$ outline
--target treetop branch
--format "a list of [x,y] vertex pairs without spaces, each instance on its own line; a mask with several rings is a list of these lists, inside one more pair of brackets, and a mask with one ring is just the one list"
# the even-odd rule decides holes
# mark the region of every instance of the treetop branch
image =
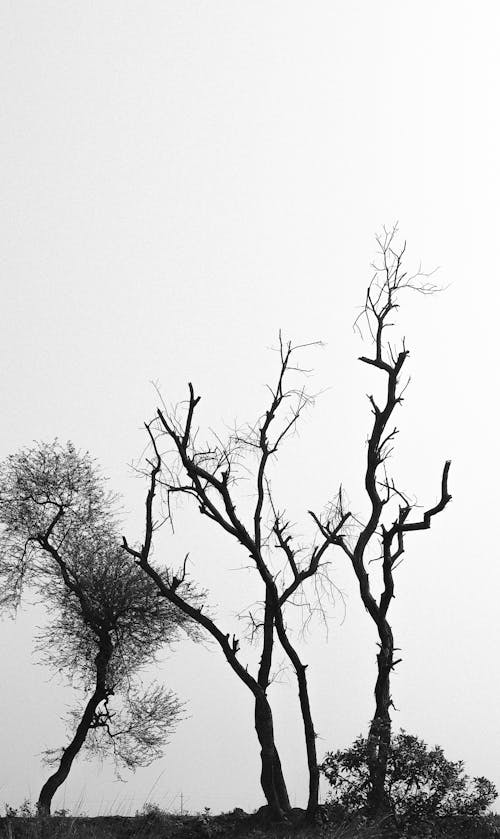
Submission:
[[429,529],[431,525],[431,521],[433,517],[444,510],[446,506],[452,499],[452,497],[448,490],[448,477],[451,463],[448,459],[444,464],[441,483],[441,496],[437,504],[433,507],[425,511],[421,520],[416,522],[405,522],[397,525],[397,530],[403,533],[416,530]]

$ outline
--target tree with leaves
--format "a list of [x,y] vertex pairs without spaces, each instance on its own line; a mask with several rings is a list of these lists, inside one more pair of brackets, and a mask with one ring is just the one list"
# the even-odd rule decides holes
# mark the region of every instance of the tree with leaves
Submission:
[[[304,389],[285,384],[290,375],[300,373],[293,360],[298,348],[282,341],[280,336],[278,377],[275,385],[269,388],[269,404],[255,423],[235,431],[225,443],[215,436],[203,444],[194,422],[196,408],[200,400],[190,383],[186,409],[182,412],[158,410],[156,419],[146,426],[150,440],[151,454],[146,471],[149,483],[147,499],[144,544],[136,549],[125,539],[125,548],[156,584],[161,595],[204,628],[217,642],[234,673],[253,694],[255,708],[254,723],[261,750],[261,786],[273,817],[282,820],[290,810],[289,797],[274,735],[273,716],[268,694],[275,644],[280,644],[295,673],[304,732],[309,779],[307,814],[312,819],[318,806],[319,775],[314,728],[305,663],[301,659],[287,622],[286,606],[303,596],[303,586],[308,579],[320,579],[328,585],[323,559],[330,542],[329,534],[318,544],[306,548],[294,539],[290,525],[273,496],[269,479],[269,468],[282,444],[311,400]],[[260,643],[260,663],[256,673],[251,673],[241,659],[239,638],[224,631],[214,618],[182,596],[180,588],[186,581],[186,563],[178,573],[167,571],[162,575],[151,567],[150,556],[155,528],[161,524],[162,515],[153,511],[157,493],[167,504],[167,516],[173,494],[191,498],[205,518],[239,545],[245,558],[249,556],[262,592],[260,601],[249,614],[253,636]],[[237,490],[243,480],[247,498],[251,481],[254,500],[246,516]]]
[[68,776],[73,762],[83,747],[96,754],[112,753],[118,764],[131,769],[145,765],[161,755],[168,734],[180,716],[181,706],[174,693],[156,684],[141,688],[140,669],[153,661],[161,646],[178,638],[182,629],[194,636],[197,631],[184,613],[157,597],[155,585],[129,559],[117,536],[116,499],[106,491],[105,482],[88,454],[80,454],[70,443],[63,447],[57,442],[37,445],[8,457],[0,466],[0,581],[3,605],[17,608],[26,586],[49,611],[50,621],[38,638],[38,648],[44,660],[70,678],[84,693],[83,706],[71,711],[71,741],[61,749],[48,751],[45,758],[57,768],[40,789],[38,813],[49,816],[53,796]]
[[[375,273],[367,291],[365,304],[357,324],[364,318],[373,344],[373,355],[360,357],[361,361],[375,370],[385,378],[385,394],[381,403],[369,395],[373,421],[368,441],[364,484],[369,502],[369,513],[367,521],[359,521],[347,507],[342,488],[323,516],[312,514],[323,538],[341,549],[349,559],[358,582],[361,599],[377,630],[379,641],[375,690],[375,711],[368,734],[367,751],[370,785],[368,808],[372,815],[378,816],[391,808],[386,786],[387,764],[391,740],[391,704],[390,681],[392,670],[401,660],[394,657],[395,648],[393,634],[388,615],[394,592],[394,571],[402,560],[408,534],[429,529],[434,518],[443,511],[451,499],[448,489],[449,460],[445,462],[442,472],[439,499],[419,516],[414,515],[416,507],[389,474],[388,465],[397,431],[391,424],[394,411],[402,402],[406,385],[401,386],[401,378],[409,353],[404,340],[397,350],[386,337],[391,317],[399,307],[401,295],[410,290],[426,295],[437,289],[421,271],[410,276],[404,269],[403,262],[406,246],[396,247],[397,228],[385,231],[378,239],[380,261],[374,265]],[[378,567],[381,571],[382,592],[378,598],[374,593],[374,577]],[[373,565],[372,560],[379,560],[379,565]]]
[[[485,777],[470,778],[465,772],[463,761],[451,761],[446,758],[442,748],[436,745],[431,750],[422,739],[401,730],[392,739],[388,752],[386,771],[386,788],[396,822],[400,828],[411,825],[420,826],[435,826],[440,821],[456,818],[473,818],[482,816],[498,795],[495,786]],[[369,742],[367,738],[360,735],[349,748],[327,754],[321,768],[331,788],[329,803],[339,807],[342,815],[354,815],[367,808],[370,788],[370,775],[368,765]]]

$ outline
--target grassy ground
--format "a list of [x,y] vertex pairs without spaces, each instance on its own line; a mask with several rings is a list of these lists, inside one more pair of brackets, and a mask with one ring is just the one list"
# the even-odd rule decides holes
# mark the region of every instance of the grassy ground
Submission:
[[53,817],[49,819],[39,819],[32,817],[0,817],[0,839],[213,839],[300,839],[420,839],[424,837],[428,839],[492,839],[500,836],[500,817],[486,817],[476,824],[457,823],[406,832],[387,830],[375,825],[324,822],[315,826],[306,825],[302,822],[300,810],[295,812],[295,824],[279,826],[268,825],[259,814],[249,815],[240,810],[215,816],[209,814],[189,815],[172,815],[153,809],[149,812],[130,817],[117,816],[95,817]]

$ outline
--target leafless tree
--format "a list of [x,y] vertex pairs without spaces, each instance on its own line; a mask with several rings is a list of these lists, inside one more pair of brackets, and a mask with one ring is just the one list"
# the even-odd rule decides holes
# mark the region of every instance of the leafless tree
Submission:
[[[272,496],[268,475],[269,466],[286,437],[295,429],[298,419],[310,400],[304,390],[285,385],[285,378],[300,372],[294,362],[298,348],[280,340],[280,362],[276,384],[269,389],[269,404],[256,423],[234,432],[225,443],[214,437],[211,443],[201,444],[194,423],[195,411],[200,399],[191,384],[185,412],[158,410],[156,419],[146,425],[152,450],[148,468],[149,491],[147,496],[144,545],[136,550],[124,539],[124,546],[156,583],[161,594],[204,628],[216,640],[233,671],[253,694],[255,706],[255,727],[261,748],[261,785],[273,816],[281,820],[291,808],[274,736],[273,717],[268,695],[275,642],[277,638],[293,668],[297,680],[309,773],[308,816],[313,818],[318,802],[319,773],[316,753],[315,734],[309,697],[306,668],[292,640],[285,613],[287,604],[293,601],[307,580],[324,573],[323,558],[330,541],[329,533],[319,544],[304,548],[293,536],[290,525]],[[180,586],[186,581],[186,564],[180,571],[161,574],[150,566],[150,554],[155,528],[154,498],[157,493],[169,504],[173,494],[191,497],[202,514],[241,546],[246,557],[250,557],[262,590],[261,611],[250,614],[253,632],[260,642],[260,664],[256,673],[252,675],[240,659],[240,639],[223,631],[214,618],[182,596]],[[242,509],[245,505],[237,496],[238,485],[244,479],[246,492],[254,495],[246,516]]]
[[54,794],[68,776],[74,760],[82,748],[102,754],[110,752],[118,763],[132,769],[160,757],[167,735],[179,717],[181,706],[174,693],[154,684],[143,690],[139,679],[142,666],[151,662],[162,645],[178,638],[181,627],[192,634],[195,630],[183,612],[157,597],[156,586],[130,560],[116,535],[115,500],[105,489],[104,482],[89,456],[78,453],[70,443],[65,447],[56,443],[36,445],[9,457],[0,467],[0,521],[3,527],[0,545],[0,580],[5,604],[17,605],[26,585],[49,610],[50,621],[39,637],[38,648],[46,662],[67,675],[84,692],[84,705],[71,711],[71,741],[61,749],[47,751],[46,759],[57,767],[41,788],[37,807],[41,815],[49,815]]
[[[335,501],[322,516],[311,513],[323,538],[341,549],[350,561],[358,582],[362,602],[377,628],[379,643],[375,692],[375,713],[370,726],[368,741],[368,759],[371,791],[369,799],[371,814],[378,815],[387,810],[389,803],[385,788],[386,770],[391,734],[391,709],[390,679],[392,670],[402,660],[394,658],[395,647],[388,613],[394,593],[394,570],[402,560],[407,533],[429,529],[434,517],[444,510],[451,498],[448,489],[449,460],[443,466],[438,502],[416,516],[416,507],[388,473],[388,459],[392,452],[397,429],[391,426],[392,413],[402,402],[406,385],[401,386],[401,375],[409,353],[403,340],[398,350],[388,341],[387,330],[392,324],[389,319],[398,308],[401,294],[408,290],[428,295],[437,290],[428,277],[420,271],[410,276],[403,268],[405,245],[398,249],[395,244],[397,228],[385,231],[378,239],[380,262],[374,265],[375,273],[367,291],[365,305],[356,325],[364,321],[373,342],[373,355],[360,357],[363,363],[373,367],[386,378],[385,398],[379,405],[373,396],[369,396],[373,418],[368,444],[364,485],[368,496],[370,509],[367,521],[359,522],[346,507],[344,495],[341,489]],[[376,567],[381,570],[382,594],[377,598],[373,592],[373,578]],[[379,565],[370,564],[378,559]]]

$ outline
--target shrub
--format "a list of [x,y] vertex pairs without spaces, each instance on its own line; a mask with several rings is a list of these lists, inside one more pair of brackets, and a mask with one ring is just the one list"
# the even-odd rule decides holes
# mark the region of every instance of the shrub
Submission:
[[[387,765],[386,788],[394,814],[399,824],[422,822],[430,822],[449,817],[476,817],[482,815],[498,795],[493,783],[483,777],[470,778],[465,774],[463,761],[452,762],[445,758],[442,748],[436,745],[432,750],[421,739],[402,730],[392,740]],[[370,783],[367,761],[367,740],[360,735],[349,749],[328,753],[321,768],[331,786],[330,802],[348,814],[362,810],[366,807]]]
[[35,809],[27,797],[17,808],[13,807],[7,803],[5,806],[5,811],[6,817],[11,818],[33,818],[36,814],[36,807]]

